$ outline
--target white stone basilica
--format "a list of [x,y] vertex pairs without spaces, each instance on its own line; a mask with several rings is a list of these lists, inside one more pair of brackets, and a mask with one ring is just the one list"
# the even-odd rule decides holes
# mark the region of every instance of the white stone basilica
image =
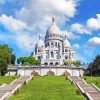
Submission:
[[54,16],[52,19],[52,24],[48,29],[46,33],[45,40],[46,41],[42,41],[41,36],[39,36],[39,38],[35,46],[35,50],[33,54],[33,56],[40,60],[42,65],[51,66],[60,65],[64,65],[64,61],[75,61],[76,59],[76,55],[75,51],[73,51],[69,42],[66,37],[60,30],[58,26],[56,24]]

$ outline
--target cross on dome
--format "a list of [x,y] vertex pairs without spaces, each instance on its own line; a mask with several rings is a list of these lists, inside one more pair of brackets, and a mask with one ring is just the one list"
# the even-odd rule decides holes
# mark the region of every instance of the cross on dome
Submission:
[[56,21],[54,15],[52,18],[52,26]]
[[41,35],[39,35],[39,41],[41,39]]

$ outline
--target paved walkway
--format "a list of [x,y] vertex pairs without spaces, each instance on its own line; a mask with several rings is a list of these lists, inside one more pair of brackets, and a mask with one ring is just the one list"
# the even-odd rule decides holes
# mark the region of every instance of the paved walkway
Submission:
[[77,86],[80,90],[82,94],[86,96],[87,100],[100,100],[100,89],[98,88],[93,84],[87,84],[84,80],[79,78],[80,77],[74,76],[68,76],[68,77],[70,80],[71,81],[75,84],[77,85]]
[[21,77],[19,79],[15,79],[12,83],[8,84],[4,84],[1,86],[0,87],[0,100],[7,100],[7,98],[13,95],[25,82],[25,85],[28,81],[32,79],[32,76],[25,76]]

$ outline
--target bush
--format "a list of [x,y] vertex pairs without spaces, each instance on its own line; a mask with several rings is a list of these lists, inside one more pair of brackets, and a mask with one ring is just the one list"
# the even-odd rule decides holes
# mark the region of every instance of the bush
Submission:
[[52,71],[48,71],[47,74],[49,76],[55,76],[55,73]]
[[66,71],[63,73],[63,76],[70,76],[70,73]]
[[98,83],[96,80],[95,84],[97,85]]
[[68,77],[66,77],[66,80],[68,80]]
[[71,81],[71,84],[73,84],[73,81]]
[[87,80],[86,76],[85,78],[84,76],[84,80]]
[[40,75],[37,73],[39,72],[34,71],[31,73],[31,75],[36,76]]
[[76,94],[79,95],[80,95],[80,93],[79,89],[76,89]]
[[19,93],[19,89],[17,89],[14,93],[14,95],[17,95]]

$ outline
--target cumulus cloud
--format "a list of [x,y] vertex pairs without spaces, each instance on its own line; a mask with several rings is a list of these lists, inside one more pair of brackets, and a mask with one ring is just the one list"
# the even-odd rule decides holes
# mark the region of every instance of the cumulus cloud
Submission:
[[54,16],[55,16],[58,21],[59,24],[64,24],[67,19],[75,16],[76,12],[77,1],[73,0],[56,0],[58,1],[54,0],[29,0],[31,1],[27,1],[25,5],[18,11],[16,13],[16,18],[21,20],[25,22],[34,29],[34,27],[42,27],[42,29],[44,25],[44,27],[47,26],[49,23],[50,25],[51,17]]
[[90,38],[88,41],[88,45],[93,47],[100,46],[100,37],[92,37],[94,38]]
[[[21,49],[31,51],[29,50],[33,50],[34,42],[35,41],[36,41],[34,37],[35,37],[39,34],[41,34],[45,33],[48,27],[51,23],[51,17],[54,16],[56,17],[57,23],[58,25],[62,25],[70,18],[74,17],[76,13],[76,8],[78,5],[78,0],[77,1],[73,0],[25,0],[25,2],[23,3],[21,8],[15,12],[15,17],[11,16],[8,16],[4,14],[1,16],[0,17],[0,23],[6,27],[9,30],[14,32],[13,38],[16,43],[16,45],[20,47]],[[73,35],[75,34],[70,34],[73,38],[77,38]],[[14,1],[12,0],[3,0],[6,1]],[[25,32],[26,29],[28,32]],[[29,33],[29,31],[30,31],[32,32]],[[67,37],[71,38],[70,36]],[[22,1],[24,0],[20,0]]]
[[91,33],[85,26],[78,23],[73,24],[71,26],[71,30],[78,33],[83,34],[91,34]]
[[19,20],[14,19],[12,16],[8,16],[4,14],[0,16],[0,23],[3,25],[9,30],[13,31],[17,31],[25,29],[27,26],[25,23]]
[[77,44],[73,44],[72,48],[75,49],[79,49],[80,47],[80,45],[76,43]]
[[74,33],[66,31],[63,31],[62,34],[66,36],[68,39],[72,40],[76,39],[80,39],[80,36],[74,34]]
[[15,42],[16,40],[16,45],[18,45],[21,49],[29,52],[30,50],[32,53],[34,46],[34,41],[35,41],[34,37],[26,33],[21,33],[23,34],[17,33],[16,35]]
[[100,29],[100,14],[97,14],[97,18],[92,18],[88,19],[87,24],[88,29],[92,30],[96,30]]
[[70,26],[71,30],[77,33],[84,34],[92,34],[92,31],[99,30],[100,28],[100,14],[95,15],[98,17],[96,18],[91,18],[87,20],[85,25],[84,25],[77,23],[73,24]]

